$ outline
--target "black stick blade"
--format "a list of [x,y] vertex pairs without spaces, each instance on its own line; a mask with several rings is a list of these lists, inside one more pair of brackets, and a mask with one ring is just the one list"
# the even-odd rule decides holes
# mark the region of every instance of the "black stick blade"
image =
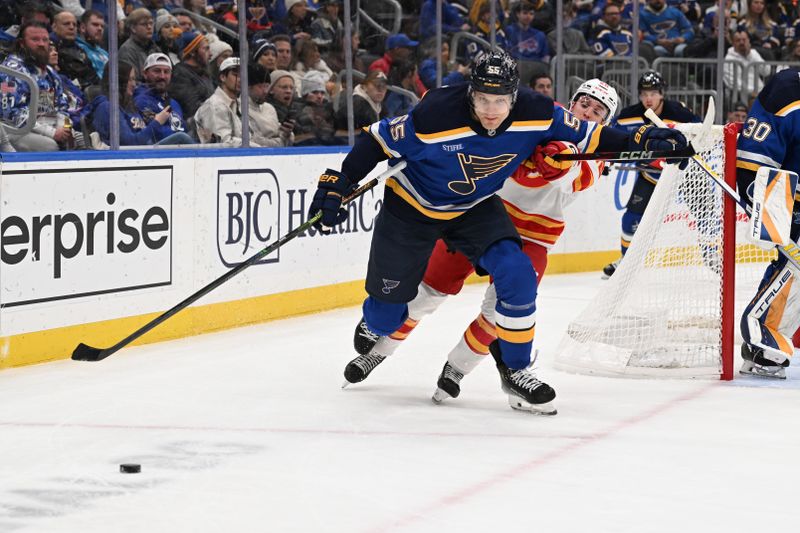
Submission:
[[75,349],[72,354],[71,359],[78,361],[89,361],[93,362],[101,360],[111,354],[106,355],[104,350],[92,347],[81,342]]

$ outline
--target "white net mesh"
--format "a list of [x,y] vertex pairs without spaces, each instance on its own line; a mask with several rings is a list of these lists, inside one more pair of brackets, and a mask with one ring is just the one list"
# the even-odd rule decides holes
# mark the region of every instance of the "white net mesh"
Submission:
[[[719,377],[721,372],[722,244],[723,192],[697,165],[691,163],[684,171],[667,164],[628,251],[614,274],[582,313],[571,322],[555,356],[555,367],[563,370],[604,375],[676,377]],[[771,255],[743,240],[748,220],[744,212],[737,210],[737,254],[736,281],[736,320],[751,297]],[[725,155],[722,127],[715,127],[711,135],[694,141],[702,157],[718,175],[723,176]]]

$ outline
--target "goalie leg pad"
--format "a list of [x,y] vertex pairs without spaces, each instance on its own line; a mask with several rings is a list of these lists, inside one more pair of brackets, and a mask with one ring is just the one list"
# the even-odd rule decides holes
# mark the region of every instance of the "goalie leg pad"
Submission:
[[749,236],[755,243],[769,247],[776,245],[784,245],[789,243],[795,190],[796,190],[798,177],[796,173],[764,166],[758,169],[753,185],[752,205]]
[[495,308],[495,322],[504,363],[511,369],[520,369],[529,366],[535,323],[535,306],[537,283],[536,274],[529,259],[521,250],[518,243],[506,239],[493,243],[479,259],[479,265],[492,275],[497,296],[497,302]]
[[780,255],[778,260],[772,262],[767,269],[755,297],[746,308],[742,316],[741,328],[744,341],[754,347],[763,349],[763,356],[780,365],[792,356],[794,350],[791,338],[800,325],[800,288],[793,270],[787,264],[787,259]]

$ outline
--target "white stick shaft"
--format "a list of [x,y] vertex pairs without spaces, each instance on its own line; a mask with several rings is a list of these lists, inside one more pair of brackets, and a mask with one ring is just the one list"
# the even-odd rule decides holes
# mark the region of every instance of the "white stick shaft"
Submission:
[[[741,199],[736,190],[730,187],[724,180],[724,179],[711,169],[706,162],[698,155],[694,155],[691,159],[695,161],[706,173],[710,177],[738,203],[741,204]],[[645,115],[652,123],[658,127],[664,128],[668,127],[655,113],[652,109],[646,109]]]

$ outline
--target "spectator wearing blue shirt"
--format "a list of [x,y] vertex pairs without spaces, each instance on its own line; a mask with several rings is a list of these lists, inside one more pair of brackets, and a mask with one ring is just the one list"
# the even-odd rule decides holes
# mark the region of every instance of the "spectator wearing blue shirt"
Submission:
[[168,120],[156,127],[155,136],[157,142],[165,140],[169,137],[174,136],[168,144],[190,144],[194,142],[186,133],[186,126],[180,104],[169,96],[168,91],[172,75],[172,63],[168,56],[162,53],[154,53],[147,57],[144,67],[143,76],[145,83],[136,87],[133,94],[133,99],[135,107],[148,125],[160,113],[165,110],[169,111]]
[[622,27],[621,20],[621,9],[619,5],[615,3],[607,3],[603,9],[602,14],[602,18],[597,24],[590,40],[590,44],[593,48],[595,54],[601,57],[629,56],[632,55],[633,36],[630,31]]
[[525,0],[515,7],[516,22],[505,27],[506,49],[513,57],[519,60],[549,62],[550,56],[546,35],[531,26],[534,19],[534,6]]
[[[442,34],[448,34],[470,30],[470,26],[455,7],[447,0],[442,0]],[[420,39],[426,39],[435,36],[436,32],[436,0],[425,0],[422,5],[420,15]]]
[[659,57],[673,56],[678,57],[682,56],[688,42],[692,40],[694,33],[691,24],[679,9],[667,6],[665,0],[647,0],[647,4],[641,13],[641,28],[644,34],[644,42],[652,46]]
[[[125,62],[120,62],[118,67],[119,95],[120,101],[118,110],[119,116],[119,145],[124,146],[153,145],[157,143],[157,130],[169,120],[170,113],[169,109],[165,109],[155,115],[148,125],[143,116],[135,109],[132,98],[137,78],[135,67]],[[98,134],[103,144],[110,145],[110,117],[111,111],[110,100],[102,93],[92,101],[91,122],[92,127]],[[104,90],[108,95],[108,64],[103,77]]]
[[442,86],[455,84],[464,82],[468,79],[471,70],[469,65],[457,63],[456,68],[449,72],[445,71],[450,59],[450,52],[449,43],[445,41],[442,42],[441,54],[437,54],[436,44],[435,39],[430,39],[425,43],[426,57],[420,64],[418,71],[419,78],[426,89],[436,88],[437,61],[441,61],[443,68]]

